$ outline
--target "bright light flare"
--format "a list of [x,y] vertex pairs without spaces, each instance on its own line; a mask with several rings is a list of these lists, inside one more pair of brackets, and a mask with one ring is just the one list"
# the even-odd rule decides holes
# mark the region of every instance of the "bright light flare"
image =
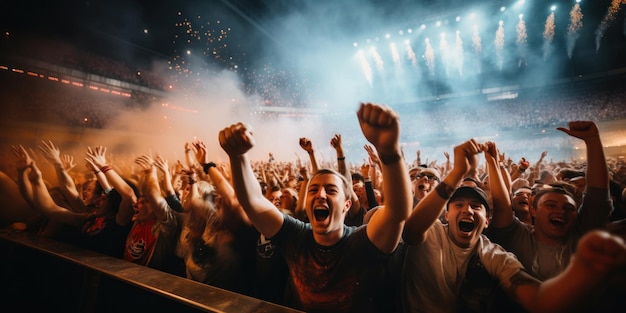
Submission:
[[375,47],[371,47],[370,50],[371,54],[374,59],[376,67],[380,73],[384,72],[384,63],[382,58],[378,52]]
[[596,35],[596,52],[599,50],[601,38],[603,37],[606,30],[614,21],[621,8],[621,4],[626,2],[626,0],[612,0],[611,5],[609,6],[607,14],[604,17],[595,33]]
[[359,61],[364,75],[370,87],[374,86],[373,85],[373,76],[372,69],[363,51],[359,51],[358,54]]
[[555,30],[555,15],[552,11],[546,20],[543,35],[544,42],[543,43],[544,60],[546,60],[552,51],[552,43],[554,38]]
[[392,57],[392,59],[395,65],[399,67],[400,65],[401,67],[401,61],[399,53],[395,43],[391,43],[390,46]]
[[569,14],[570,16],[570,20],[568,28],[567,37],[567,53],[569,58],[571,59],[574,47],[579,36],[578,32],[582,28],[583,24],[582,22],[583,16],[580,5],[577,2],[572,8]]
[[496,62],[500,70],[502,70],[503,63],[504,41],[504,32],[503,21],[500,21],[499,26],[496,32],[495,40],[494,40],[496,56]]
[[430,76],[434,76],[435,71],[435,55],[434,50],[432,47],[428,38],[426,38],[425,42],[427,43],[426,44],[424,56],[429,72]]
[[411,65],[414,67],[418,66],[417,65],[417,58],[415,53],[410,44],[409,40],[407,40],[405,41],[406,49],[405,47],[407,54],[407,58],[411,61]]

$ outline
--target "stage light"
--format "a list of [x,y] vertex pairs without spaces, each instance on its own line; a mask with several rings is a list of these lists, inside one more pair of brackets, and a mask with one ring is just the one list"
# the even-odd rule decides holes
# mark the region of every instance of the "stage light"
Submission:
[[353,42],[353,47],[356,47],[354,48],[358,47],[358,43],[357,42]]
[[440,27],[441,25],[441,21],[437,21],[436,24],[437,27]]
[[420,29],[424,30],[426,27],[425,23],[424,25],[423,23],[420,27]]
[[506,7],[502,6],[500,9],[501,12],[504,12],[506,9]]
[[518,18],[519,16],[519,19],[523,19],[524,14],[523,16],[523,14],[519,14]]
[[459,22],[461,19],[460,15],[459,17],[458,15],[455,20],[457,21],[455,22]]
[[556,9],[556,5],[552,5],[550,9],[552,10],[550,11],[555,11]]
[[407,33],[411,34],[413,31],[410,27],[408,30],[407,28]]
[[390,34],[386,33],[388,34],[385,34],[385,38],[388,39],[390,38]]

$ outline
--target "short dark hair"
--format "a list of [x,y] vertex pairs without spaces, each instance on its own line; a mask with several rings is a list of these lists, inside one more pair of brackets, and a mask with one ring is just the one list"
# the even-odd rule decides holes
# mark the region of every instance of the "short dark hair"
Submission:
[[[346,198],[347,199],[351,199],[351,195],[353,191],[352,187],[344,175],[335,170],[327,168],[322,168],[312,175],[311,179],[309,181],[309,185],[315,176],[317,176],[325,174],[330,174],[338,176],[341,180],[342,182],[342,186],[341,186],[345,194]],[[308,185],[307,183],[307,187],[308,189]]]
[[553,192],[564,194],[572,198],[578,206],[578,201],[574,195],[576,191],[576,187],[569,183],[562,181],[557,181],[557,182],[546,184],[536,184],[532,186],[531,190],[534,197],[533,202],[533,206],[537,207],[538,200],[544,195],[548,193]]

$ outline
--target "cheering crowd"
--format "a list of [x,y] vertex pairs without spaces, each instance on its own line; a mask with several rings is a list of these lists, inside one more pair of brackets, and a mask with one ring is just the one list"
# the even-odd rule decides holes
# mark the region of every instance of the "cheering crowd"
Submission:
[[419,150],[406,156],[400,145],[400,125],[398,113],[382,104],[361,103],[356,120],[368,144],[363,147],[370,158],[361,164],[346,162],[342,133],[329,138],[337,160],[319,162],[315,150],[326,143],[313,142],[305,135],[292,147],[305,151],[310,159],[285,162],[249,159],[248,152],[257,147],[250,125],[239,123],[226,126],[217,134],[207,134],[208,140],[217,140],[228,157],[228,162],[214,163],[202,139],[180,143],[186,158],[172,161],[146,151],[127,160],[111,158],[105,146],[84,147],[82,155],[64,154],[54,141],[44,140],[35,147],[15,145],[11,148],[11,164],[3,164],[2,187],[11,200],[3,213],[5,231],[28,231],[228,290],[310,312],[492,312],[513,311],[546,312],[622,312],[626,277],[625,210],[622,198],[626,185],[626,166],[621,159],[606,158],[596,123],[589,121],[571,121],[557,129],[586,145],[586,162],[547,161],[547,150],[536,161],[531,154],[515,162],[499,149],[496,142],[471,139],[458,143],[442,160],[423,164]]

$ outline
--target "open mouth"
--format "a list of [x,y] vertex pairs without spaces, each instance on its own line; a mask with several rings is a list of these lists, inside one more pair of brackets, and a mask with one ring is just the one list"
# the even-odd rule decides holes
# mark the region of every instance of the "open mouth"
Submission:
[[550,218],[550,223],[555,226],[558,227],[562,227],[566,225],[566,221],[560,218],[552,218],[551,220]]
[[522,200],[523,201],[519,201],[518,204],[521,205],[527,205],[525,206],[529,205],[528,201]]
[[418,186],[419,190],[424,190],[425,189],[425,185],[422,184]]
[[324,208],[315,208],[313,211],[316,221],[322,221],[329,217],[329,213],[330,213],[328,209]]
[[463,220],[458,223],[459,229],[464,232],[470,232],[475,229],[475,224],[472,222]]

